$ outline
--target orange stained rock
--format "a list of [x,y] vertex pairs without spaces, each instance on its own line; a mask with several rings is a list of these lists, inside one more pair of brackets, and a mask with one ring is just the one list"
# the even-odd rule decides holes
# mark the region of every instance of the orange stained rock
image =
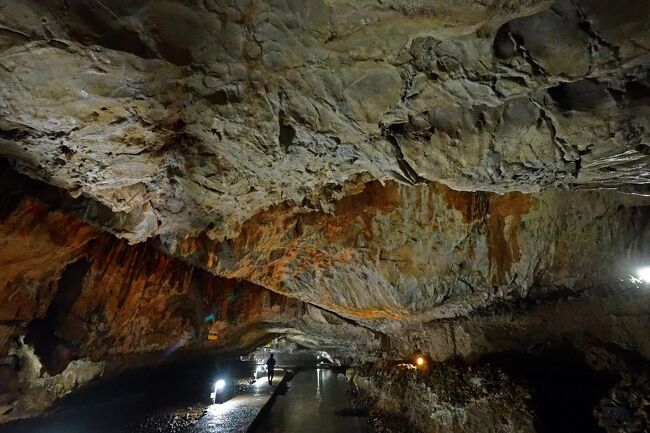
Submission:
[[334,302],[324,304],[325,308],[332,311],[335,311],[348,317],[353,317],[357,320],[377,320],[381,319],[398,320],[404,320],[406,312],[398,311],[390,309],[384,306],[379,307],[378,309],[366,308],[359,308],[347,306],[342,306]]
[[218,269],[220,273],[230,277],[250,279],[263,282],[267,287],[277,288],[282,286],[281,281],[289,275],[295,275],[307,269],[320,269],[331,267],[335,261],[350,262],[353,258],[353,251],[348,248],[333,254],[309,243],[306,237],[310,234],[319,233],[330,239],[343,239],[349,235],[356,236],[357,230],[351,230],[350,226],[361,220],[366,234],[370,237],[372,220],[378,212],[391,212],[399,207],[399,186],[393,182],[387,182],[385,186],[377,180],[361,185],[357,194],[344,197],[336,204],[334,216],[318,212],[305,213],[303,209],[285,202],[270,207],[260,212],[242,224],[236,237],[219,242],[212,241],[203,233],[197,236],[188,236],[179,243],[177,253],[187,257],[199,251],[205,252],[204,265],[210,270],[220,266],[222,251],[228,251],[229,257],[234,257],[237,261],[236,268],[229,270]]
[[39,317],[45,314],[47,306],[55,294],[54,282],[59,278],[66,263],[74,260],[85,249],[88,242],[100,235],[99,231],[72,216],[59,212],[50,212],[46,205],[36,200],[25,197],[8,217],[0,222],[0,320],[6,321]]
[[[297,314],[301,305],[299,301],[288,301],[283,297],[251,283],[217,277],[164,254],[150,244],[131,245],[108,234],[100,232],[71,214],[53,210],[44,202],[26,197],[0,221],[0,318],[20,325],[0,335],[0,350],[6,349],[9,340],[35,319],[44,318],[57,293],[61,291],[61,277],[72,263],[85,263],[73,277],[79,290],[65,307],[49,320],[48,329],[65,344],[66,350],[61,352],[56,362],[46,363],[45,368],[54,375],[77,357],[89,356],[95,359],[105,359],[110,356],[168,349],[178,344],[207,344],[209,323],[205,318],[214,316],[230,327],[225,336],[235,335],[240,326],[250,326],[263,318],[292,317]],[[194,248],[206,240],[187,238],[185,246]],[[238,344],[227,339],[220,339],[216,344]]]
[[321,232],[329,239],[341,238],[356,233],[349,228],[357,221],[363,222],[364,233],[368,236],[372,236],[372,222],[377,213],[389,213],[399,208],[400,199],[398,183],[390,181],[383,185],[378,181],[372,181],[365,184],[362,190],[357,194],[346,196],[337,203],[334,215],[320,214],[310,214],[305,216],[306,224],[321,226]]
[[340,217],[350,216],[351,217],[363,214],[373,214],[379,212],[385,213],[393,211],[399,207],[399,185],[395,182],[391,181],[387,182],[383,185],[378,181],[374,180],[365,184],[363,190],[357,194],[346,196],[337,202],[335,214]]
[[[337,263],[354,263],[356,251],[355,246],[359,235],[370,239],[374,236],[372,224],[378,213],[388,213],[400,208],[400,186],[392,181],[383,185],[376,180],[359,186],[358,193],[343,198],[336,204],[334,214],[315,212],[305,213],[303,209],[285,202],[269,208],[242,224],[239,234],[235,239],[218,242],[211,241],[206,235],[187,239],[182,248],[183,252],[190,254],[194,251],[205,251],[205,263],[209,268],[229,277],[249,279],[281,293],[286,293],[285,280],[303,273],[308,273],[335,267]],[[526,214],[535,200],[531,195],[512,193],[501,195],[491,193],[455,191],[442,184],[430,183],[422,187],[431,192],[422,199],[431,201],[437,196],[442,198],[449,207],[460,212],[466,224],[484,224],[488,249],[489,270],[492,282],[498,285],[505,284],[511,268],[521,257],[518,239],[522,215]],[[407,264],[413,252],[406,247],[401,252]],[[468,245],[469,259],[475,259],[476,245]],[[219,254],[228,254],[229,263],[225,270]],[[328,248],[320,246],[319,236],[323,236]],[[359,313],[372,316],[367,310]],[[401,271],[415,272],[407,267]],[[434,206],[428,205],[433,212]]]
[[487,224],[488,257],[491,269],[492,281],[495,285],[508,283],[505,279],[513,263],[517,262],[521,257],[518,239],[518,233],[521,227],[521,217],[528,212],[534,200],[532,196],[516,192],[512,192],[502,196],[495,195],[490,198],[490,209]]
[[465,222],[471,222],[480,220],[486,216],[489,208],[489,199],[490,193],[482,192],[477,192],[457,191],[450,188],[443,184],[433,183],[430,186],[436,190],[447,204],[450,207],[460,212]]
[[349,247],[344,247],[340,249],[334,254],[334,260],[340,262],[349,263],[353,261],[356,249]]
[[[529,211],[536,199],[532,195],[515,192],[500,195],[493,193],[455,191],[442,184],[436,184],[437,189],[447,204],[461,213],[466,223],[480,223],[486,225],[489,263],[492,283],[499,285],[507,283],[506,277],[511,268],[521,257],[518,239],[518,235],[521,225],[521,217]],[[473,247],[470,251],[474,252]]]

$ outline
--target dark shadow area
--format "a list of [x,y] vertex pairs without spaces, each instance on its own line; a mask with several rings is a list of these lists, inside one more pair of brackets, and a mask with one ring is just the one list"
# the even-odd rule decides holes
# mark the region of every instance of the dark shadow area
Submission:
[[18,162],[10,158],[0,156],[0,190],[2,194],[2,200],[0,200],[0,219],[5,218],[14,211],[21,201],[27,197],[35,198],[56,210],[71,213],[81,219],[90,219],[98,221],[97,225],[101,225],[105,221],[111,221],[115,216],[109,207],[95,200],[82,196],[74,199],[66,190],[50,185],[44,181],[33,179],[17,171],[14,167]]
[[236,88],[223,88],[225,89],[220,89],[206,96],[206,99],[210,102],[217,105],[225,105],[229,103],[238,103],[242,101],[241,96]]
[[67,366],[76,356],[74,348],[56,335],[56,331],[73,305],[80,295],[83,287],[83,280],[90,266],[86,259],[80,259],[66,267],[58,284],[58,290],[43,319],[32,321],[27,329],[26,342],[34,347],[34,351],[41,361],[45,370],[52,376],[63,372]]
[[510,59],[516,55],[516,47],[512,38],[510,35],[510,29],[508,24],[506,23],[498,29],[493,42],[493,51],[494,55],[497,59],[504,60]]
[[89,432],[106,433],[129,432],[138,431],[138,425],[148,417],[163,413],[170,409],[188,407],[192,405],[207,406],[212,403],[209,397],[216,379],[225,378],[228,382],[232,393],[236,392],[237,383],[250,378],[253,367],[236,359],[220,360],[203,358],[195,360],[180,362],[173,364],[129,370],[112,379],[105,380],[89,386],[64,398],[54,405],[46,415],[33,419],[17,421],[0,426],[0,433],[85,433]]
[[598,425],[593,413],[594,408],[605,395],[618,378],[616,375],[595,371],[586,364],[583,354],[571,348],[565,347],[531,354],[511,352],[488,356],[482,360],[501,368],[516,381],[532,391],[532,408],[536,413],[535,426],[537,433],[606,433]]
[[606,86],[593,80],[587,79],[584,79],[569,83],[562,83],[547,89],[548,94],[561,110],[566,111],[578,110],[579,111],[588,111],[612,103],[613,100]]
[[279,116],[279,136],[278,140],[281,147],[286,152],[290,146],[292,146],[296,133],[294,128],[289,124],[286,118],[284,111],[280,111]]
[[58,17],[62,16],[72,37],[87,45],[100,45],[110,49],[126,52],[147,59],[157,58],[156,54],[147,44],[140,34],[126,25],[122,18],[126,18],[144,4],[145,0],[117,0],[106,2],[79,0],[69,0],[61,6],[51,8],[52,13]]

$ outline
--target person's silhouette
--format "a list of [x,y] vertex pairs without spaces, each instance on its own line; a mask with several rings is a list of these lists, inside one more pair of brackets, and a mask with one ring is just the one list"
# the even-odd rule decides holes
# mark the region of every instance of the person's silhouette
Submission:
[[268,359],[266,363],[267,367],[267,376],[269,384],[272,384],[272,382],[274,375],[274,369],[276,362],[276,361],[273,354],[270,354],[270,358]]

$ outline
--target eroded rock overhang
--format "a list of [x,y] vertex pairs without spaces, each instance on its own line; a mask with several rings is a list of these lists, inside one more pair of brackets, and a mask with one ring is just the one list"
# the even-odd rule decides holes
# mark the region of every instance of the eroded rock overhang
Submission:
[[647,180],[648,33],[644,3],[613,4],[581,1],[468,3],[388,2],[384,3],[302,2],[281,5],[263,2],[68,2],[55,6],[36,2],[6,2],[2,7],[2,154],[9,156],[18,170],[106,206],[87,215],[87,219],[133,244],[157,237],[167,251],[222,276],[242,278],[357,319],[451,316],[510,294],[525,295],[536,286],[588,287],[626,278],[632,256],[644,247],[641,240],[630,250],[631,237],[644,236],[644,198],[605,193],[561,192],[576,189],[615,190],[643,194]]
[[5,1],[1,8],[2,154],[14,157],[20,170],[72,192],[96,199],[124,217],[111,230],[134,243],[159,235],[166,238],[206,231],[218,241],[236,236],[244,222],[271,206],[287,202],[320,211],[331,212],[333,203],[370,179],[413,184],[432,180],[460,190],[537,192],[544,189],[605,188],[640,191],[647,182],[648,39],[647,4],[631,1],[621,3],[564,0],[556,2],[345,2],[252,2],[208,1],[67,2]]

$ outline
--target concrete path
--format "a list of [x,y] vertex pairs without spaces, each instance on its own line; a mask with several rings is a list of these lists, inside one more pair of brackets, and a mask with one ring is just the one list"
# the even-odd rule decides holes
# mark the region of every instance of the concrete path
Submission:
[[265,377],[259,379],[242,393],[221,404],[213,404],[206,409],[206,414],[200,418],[190,431],[193,433],[245,433],[255,420],[262,409],[271,398],[280,384],[284,379],[285,372],[280,370],[276,372],[273,382],[273,386],[269,385]]

